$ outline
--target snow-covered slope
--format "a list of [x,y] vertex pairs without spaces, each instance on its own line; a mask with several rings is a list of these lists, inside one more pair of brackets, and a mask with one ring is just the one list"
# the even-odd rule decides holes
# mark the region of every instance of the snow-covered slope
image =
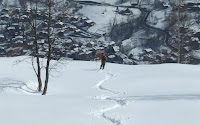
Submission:
[[49,85],[47,96],[42,96],[36,91],[37,87],[37,81],[31,66],[30,59],[15,65],[16,60],[23,60],[28,57],[16,57],[14,58],[0,58],[0,92],[1,90],[0,116],[2,125],[41,125],[45,124],[52,125],[64,125],[68,124],[73,125],[145,125],[199,125],[200,123],[199,117],[200,113],[200,93],[199,76],[200,74],[199,65],[185,65],[173,64],[151,65],[146,65],[134,66],[114,64],[106,63],[106,69],[102,71],[97,70],[101,62],[67,61],[63,61],[61,65],[57,65],[57,70],[53,70]]
[[[126,15],[124,15],[116,14],[116,7],[110,6],[98,6],[92,5],[94,6],[85,6],[81,9],[78,11],[82,14],[90,19],[95,22],[95,25],[88,30],[91,32],[98,33],[102,34],[107,32],[111,26],[114,21],[116,23],[127,22],[128,18],[131,18]],[[133,14],[134,16],[132,18],[136,19],[141,15],[141,11],[139,9],[131,8],[130,10]],[[119,7],[120,12],[121,11],[127,9],[125,8]]]

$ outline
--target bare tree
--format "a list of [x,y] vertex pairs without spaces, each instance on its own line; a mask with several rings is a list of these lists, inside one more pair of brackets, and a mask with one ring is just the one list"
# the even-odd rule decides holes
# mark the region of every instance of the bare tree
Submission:
[[51,33],[50,35],[51,30],[50,32],[51,20],[52,11],[51,13],[52,4],[52,1],[50,0],[48,2],[48,12],[49,10],[48,19],[48,52],[46,66],[46,73],[45,84],[44,89],[42,95],[46,95],[47,90],[48,86],[49,78],[49,73],[50,69],[49,66],[50,68],[51,54],[52,52],[51,47],[52,45],[50,37]]
[[[177,48],[178,54],[177,59],[177,63],[183,63],[184,59],[185,54],[186,56],[185,49],[186,47],[191,48],[190,45],[191,37],[192,32],[189,27],[191,26],[192,22],[190,20],[190,16],[187,11],[187,7],[183,5],[183,1],[181,0],[175,0],[173,4],[172,2],[173,8],[173,9],[170,16],[168,17],[168,21],[169,29],[171,33],[170,33],[172,36],[172,43],[174,43],[176,48]],[[189,51],[188,49],[187,51]]]
[[[32,57],[32,65],[37,77],[38,81],[38,91],[41,91],[42,90],[42,86],[41,73],[41,68],[40,64],[39,51],[38,39],[37,30],[37,15],[36,17],[38,10],[38,0],[35,0],[35,9],[33,6],[33,0],[30,0],[31,13],[30,18],[30,22],[32,29],[32,30],[34,34],[34,45],[35,51],[33,59]],[[37,66],[37,70],[34,66],[34,56],[35,58],[36,57]]]

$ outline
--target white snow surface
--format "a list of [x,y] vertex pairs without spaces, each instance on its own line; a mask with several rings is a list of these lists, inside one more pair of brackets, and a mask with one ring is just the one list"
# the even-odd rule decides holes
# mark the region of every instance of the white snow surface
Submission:
[[[0,58],[0,96],[1,100],[0,107],[0,116],[2,125],[71,125],[155,125],[200,125],[199,115],[200,117],[200,82],[200,65],[169,64],[153,65],[124,65],[107,63],[104,70],[96,70],[99,68],[100,62],[90,61],[71,61],[63,60],[61,64],[57,65],[57,70],[52,70],[50,78],[48,91],[46,96],[42,96],[41,93],[37,92],[37,80],[31,65],[30,60],[23,56],[24,57]],[[26,60],[18,64],[15,62],[20,60]],[[58,64],[52,61],[51,64]]]
[[[87,17],[91,20],[95,22],[95,25],[89,28],[90,33],[91,32],[100,33],[98,34],[103,34],[108,31],[108,30],[111,26],[112,23],[113,25],[113,22],[117,23],[126,22],[128,20],[128,16],[119,14],[116,13],[116,7],[104,6],[98,6],[92,5],[94,6],[88,5],[90,6],[87,5],[83,6],[83,8],[79,10],[79,14],[80,13]],[[141,13],[142,12],[138,9],[132,8],[129,10],[132,11],[133,15],[132,15],[135,19],[139,17]],[[119,7],[119,9],[120,11],[126,9],[126,8]],[[89,12],[91,13],[88,13]]]
[[168,25],[167,21],[166,16],[168,16],[171,11],[171,8],[167,8],[169,9],[159,10],[155,10],[151,12],[147,19],[147,23],[152,26],[160,29],[165,30],[168,26]]

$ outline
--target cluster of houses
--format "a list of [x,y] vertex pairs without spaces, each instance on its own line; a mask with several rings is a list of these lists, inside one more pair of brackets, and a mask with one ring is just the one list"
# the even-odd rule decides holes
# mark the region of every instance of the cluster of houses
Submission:
[[[98,58],[102,53],[106,53],[108,58],[108,62],[118,63],[133,64],[138,64],[137,60],[131,57],[124,54],[120,52],[120,47],[114,42],[107,43],[103,41],[94,40],[93,38],[98,37],[98,34],[94,34],[87,31],[91,26],[95,25],[95,22],[86,17],[79,15],[65,15],[61,13],[57,13],[57,14],[53,16],[51,20],[52,22],[51,29],[53,29],[51,39],[52,37],[55,41],[52,47],[53,49],[53,58],[58,59],[64,57],[71,58],[77,60],[94,60]],[[3,8],[0,13],[0,56],[11,56],[30,55],[34,55],[34,48],[33,44],[34,40],[34,34],[31,25],[32,21],[30,18],[36,19],[38,24],[37,26],[38,32],[37,30],[39,49],[39,56],[44,57],[48,49],[47,37],[48,35],[47,31],[47,27],[48,13],[44,10],[40,10],[36,13],[32,13],[31,10],[23,10],[19,8]],[[168,57],[169,53],[158,54],[149,48],[144,50],[142,61],[145,61],[151,63],[176,62],[177,54],[172,54]],[[128,8],[123,10],[116,10],[119,14],[128,15],[132,13]],[[88,39],[83,42],[79,41],[75,38]],[[185,51],[191,51],[187,48],[184,48]],[[195,37],[200,37],[197,33]],[[195,59],[190,57],[190,61]]]
[[135,64],[137,64],[132,60],[128,59],[128,58],[124,53],[123,55],[120,51],[119,45],[118,47],[115,42],[106,43],[102,41],[90,41],[83,44],[84,43],[80,43],[76,42],[76,40],[69,39],[67,40],[63,40],[60,39],[56,41],[56,43],[60,43],[62,41],[62,45],[55,45],[54,49],[54,53],[56,53],[57,57],[58,58],[62,57],[66,57],[71,58],[75,60],[87,60],[85,61],[95,60],[100,57],[102,53],[105,53],[107,57],[108,60],[106,61],[114,63]]
[[[154,64],[163,63],[176,63],[179,55],[178,54],[178,50],[174,51],[171,51],[171,49],[162,49],[162,53],[158,53],[154,51],[154,50],[150,48],[147,48],[143,50],[142,61],[145,62]],[[192,38],[190,42],[186,43],[185,44],[182,49],[182,63],[189,64],[199,64],[200,62],[200,35],[198,31]],[[128,57],[131,58],[131,56]]]
[[[127,56],[121,53],[118,46],[113,42],[107,43],[100,41],[92,41],[92,39],[87,42],[82,43],[75,40],[76,37],[83,38],[88,38],[86,39],[94,38],[94,34],[87,32],[87,29],[95,24],[94,22],[86,17],[75,15],[68,15],[58,14],[52,17],[53,39],[54,37],[55,41],[52,47],[53,49],[53,58],[58,59],[64,57],[72,58],[76,60],[93,60],[99,57],[102,53],[106,53],[108,57],[108,62],[121,63],[134,64],[133,61],[129,60]],[[1,21],[0,22],[1,33],[0,31],[0,56],[11,56],[30,55],[34,55],[34,48],[33,44],[34,40],[34,35],[31,25],[31,21],[30,16],[31,12],[30,10],[22,10],[19,8],[3,8],[0,14]],[[38,30],[38,34],[39,56],[44,57],[48,49],[47,36],[48,35],[47,30],[47,22],[43,21],[48,19],[48,14],[45,12],[39,11],[36,13],[31,15],[33,17],[37,17],[38,27],[37,25]]]

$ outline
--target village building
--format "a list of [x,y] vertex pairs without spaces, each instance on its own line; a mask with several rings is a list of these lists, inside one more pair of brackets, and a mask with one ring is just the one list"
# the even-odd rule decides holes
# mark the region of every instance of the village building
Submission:
[[21,10],[20,8],[16,8],[11,12],[14,14],[20,14]]
[[29,19],[27,15],[22,15],[20,19],[21,22],[29,22]]
[[95,23],[91,20],[86,20],[85,23],[87,26],[93,26]]
[[63,46],[67,46],[68,47],[72,46],[73,42],[71,39],[69,39],[65,40],[62,44]]
[[48,33],[45,31],[40,31],[38,35],[40,39],[41,38],[47,38],[48,37]]
[[3,15],[1,15],[0,19],[1,17],[1,20],[5,21],[9,21],[9,15],[7,14]]
[[107,58],[108,56],[107,61],[110,62],[114,62],[116,56],[114,55],[108,55]]
[[165,55],[163,54],[158,54],[157,53],[156,58],[161,64],[165,59]]
[[71,21],[78,21],[79,19],[79,17],[77,16],[73,16],[69,19],[71,19]]
[[64,30],[61,30],[57,32],[58,37],[64,37]]
[[0,42],[4,42],[5,38],[3,34],[0,34]]
[[10,48],[6,50],[7,56],[10,57],[15,56],[19,56],[23,54],[23,47],[16,47],[14,48]]
[[63,28],[64,27],[64,23],[62,22],[58,22],[53,26],[56,28]]
[[153,54],[155,52],[150,48],[146,49],[144,49],[145,54]]
[[81,17],[80,21],[83,22],[87,22],[85,21],[89,19],[86,17]]
[[120,50],[119,46],[113,46],[113,49],[115,53],[120,52]]
[[1,11],[1,13],[3,13],[4,14],[9,12],[9,9],[5,8],[4,7]]
[[104,47],[94,47],[95,53],[95,55],[99,56],[100,55],[103,53],[105,53]]
[[89,42],[88,44],[87,42],[87,47],[94,47],[95,45],[95,43],[93,42]]

